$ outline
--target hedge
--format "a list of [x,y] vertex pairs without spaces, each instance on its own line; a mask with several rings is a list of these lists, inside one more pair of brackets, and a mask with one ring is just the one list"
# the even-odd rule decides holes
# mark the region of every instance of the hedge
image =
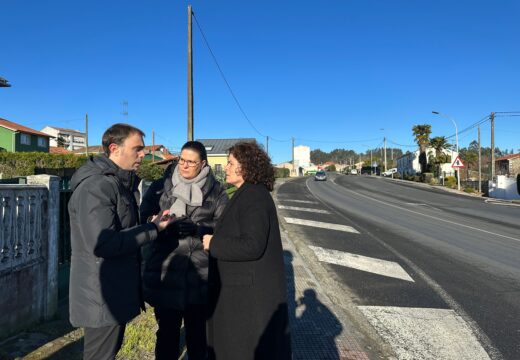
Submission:
[[6,152],[0,152],[0,173],[2,173],[3,178],[9,178],[32,175],[35,174],[35,168],[50,168],[54,169],[71,168],[78,168],[85,163],[87,158],[85,155],[63,154],[53,154],[38,152],[20,152],[16,153]]

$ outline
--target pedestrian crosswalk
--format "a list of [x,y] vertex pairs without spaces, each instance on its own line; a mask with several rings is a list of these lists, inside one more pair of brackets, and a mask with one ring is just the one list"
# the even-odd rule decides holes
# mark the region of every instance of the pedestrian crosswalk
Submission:
[[[392,306],[385,303],[380,306],[358,306],[358,308],[375,330],[393,349],[398,359],[440,359],[489,360],[489,355],[479,341],[480,335],[467,321],[448,305],[444,308],[404,306]],[[380,280],[368,279],[375,282],[371,287],[377,287],[380,281],[381,291],[385,291],[391,278],[400,280],[399,284],[410,284],[402,286],[416,286],[415,273],[410,274],[401,266],[399,258],[394,261],[367,256],[344,249],[351,244],[365,238],[361,232],[353,226],[329,220],[335,216],[331,211],[318,208],[312,208],[278,204],[278,209],[283,210],[282,216],[284,223],[306,229],[315,228],[327,230],[320,237],[320,245],[306,244],[316,258],[320,262],[379,276]],[[332,244],[339,243],[325,240],[332,237],[344,239],[340,244],[346,244],[345,248],[338,250]],[[309,200],[279,200],[283,203],[289,202],[316,205],[320,203]],[[312,220],[307,219],[309,213],[317,214]],[[318,221],[325,216],[327,221]],[[309,232],[315,236],[316,232]]]

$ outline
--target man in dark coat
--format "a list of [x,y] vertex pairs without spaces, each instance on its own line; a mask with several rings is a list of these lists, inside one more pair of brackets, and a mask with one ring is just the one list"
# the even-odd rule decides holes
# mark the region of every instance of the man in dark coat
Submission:
[[106,154],[90,158],[73,176],[71,182],[73,193],[69,203],[72,252],[69,297],[70,321],[73,326],[84,327],[84,359],[114,359],[122,343],[126,323],[138,314],[143,304],[140,283],[140,246],[156,239],[159,231],[163,230],[169,225],[169,220],[162,221],[157,215],[150,223],[138,225],[137,178],[135,174],[144,156],[143,131],[126,124],[115,124],[104,132],[102,143]]
[[181,322],[184,322],[188,355],[191,360],[206,359],[206,318],[208,266],[208,254],[203,249],[201,238],[204,234],[211,233],[228,200],[224,187],[215,178],[207,161],[207,154],[203,144],[196,141],[190,141],[183,145],[178,164],[171,165],[166,171],[162,179],[154,182],[144,196],[140,211],[142,220],[161,210],[170,209],[170,213],[185,217],[184,220],[177,221],[158,237],[157,241],[144,248],[145,268],[143,276],[143,289],[146,302],[153,306],[158,324],[157,339],[155,353],[157,360],[178,358]]

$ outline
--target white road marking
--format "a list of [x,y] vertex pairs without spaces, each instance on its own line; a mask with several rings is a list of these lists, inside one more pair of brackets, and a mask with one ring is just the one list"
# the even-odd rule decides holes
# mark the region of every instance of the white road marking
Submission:
[[292,206],[278,205],[278,209],[292,210],[308,212],[320,213],[325,214],[330,214],[330,212],[326,210],[309,208],[296,207]]
[[305,200],[287,199],[279,199],[279,201],[290,202],[302,203],[311,204],[319,204],[319,203],[315,201]]
[[308,226],[322,228],[326,229],[342,231],[351,233],[355,233],[360,234],[357,230],[350,226],[316,221],[300,219],[288,217],[284,217],[286,222],[292,224]]
[[320,261],[343,266],[380,275],[399,279],[412,282],[415,282],[400,265],[394,262],[373,258],[363,256],[340,251],[313,246],[309,246],[314,252]]
[[450,360],[454,359],[463,360],[490,360],[489,356],[479,342],[477,338],[463,318],[456,314],[454,310],[444,309],[431,309],[371,306],[359,306],[359,308],[379,334],[395,351],[398,359],[423,360]]
[[[357,195],[373,201],[379,203],[395,208],[405,211],[409,212],[439,221],[447,223],[465,228],[504,238],[520,242],[520,238],[516,238],[509,236],[496,233],[482,229],[467,225],[466,225],[453,221],[442,219],[436,216],[429,215],[419,212],[404,208],[401,206],[391,204],[384,201],[378,200],[360,193],[353,191],[334,183],[334,185],[339,186],[343,191],[351,192]],[[310,192],[313,193],[311,189],[307,186]]]

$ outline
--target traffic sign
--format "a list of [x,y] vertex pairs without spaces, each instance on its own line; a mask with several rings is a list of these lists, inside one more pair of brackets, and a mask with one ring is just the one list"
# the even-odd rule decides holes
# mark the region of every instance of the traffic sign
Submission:
[[451,166],[453,168],[464,168],[464,165],[461,159],[460,160],[460,156],[457,156],[455,160],[453,162]]

